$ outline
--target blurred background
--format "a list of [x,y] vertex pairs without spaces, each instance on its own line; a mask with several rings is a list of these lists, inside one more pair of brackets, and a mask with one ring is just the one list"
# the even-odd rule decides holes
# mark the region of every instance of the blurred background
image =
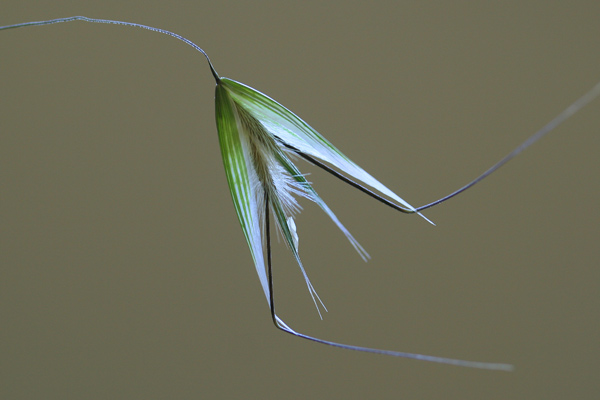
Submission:
[[[320,321],[295,263],[281,242],[274,255],[278,313],[291,327],[303,333],[343,343],[472,360],[514,363],[515,373],[490,372],[340,350],[294,338],[275,330],[227,189],[214,121],[214,82],[203,56],[173,38],[134,28],[74,22],[51,26],[24,28],[0,32],[0,271],[0,362],[2,399],[327,398],[530,399],[597,398],[600,391],[599,192],[600,101],[596,101],[491,177],[461,196],[425,212],[438,226],[393,211],[334,178],[299,161],[322,197],[373,257],[365,265],[337,229],[315,205],[301,200],[304,210],[297,220],[303,264],[330,312]],[[219,73],[255,87],[293,110],[364,168],[413,205],[420,206],[449,193],[484,171],[600,80],[599,25],[600,4],[596,1],[460,2],[337,1],[265,2],[227,1],[104,1],[100,3],[4,0],[0,25],[78,15],[135,22],[171,30],[192,40],[207,51]]]

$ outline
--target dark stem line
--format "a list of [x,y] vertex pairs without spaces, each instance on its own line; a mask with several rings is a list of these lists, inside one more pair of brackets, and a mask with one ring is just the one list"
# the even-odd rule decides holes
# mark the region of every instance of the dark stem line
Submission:
[[331,174],[344,182],[368,195],[377,200],[394,209],[404,213],[414,213],[415,211],[404,208],[394,203],[369,189],[356,182],[320,161],[288,144],[282,144],[307,161]]
[[276,327],[279,328],[276,317],[275,311],[273,286],[272,267],[271,243],[270,236],[270,219],[269,198],[268,193],[265,189],[264,193],[265,199],[265,237],[266,241],[267,263],[268,284],[269,292],[269,301],[271,316],[273,322]]

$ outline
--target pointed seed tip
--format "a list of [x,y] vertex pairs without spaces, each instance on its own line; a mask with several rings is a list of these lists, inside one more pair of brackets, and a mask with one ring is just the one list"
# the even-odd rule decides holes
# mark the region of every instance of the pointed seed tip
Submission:
[[434,226],[436,226],[436,224],[429,219],[420,212],[418,211],[416,211],[416,213],[428,222]]

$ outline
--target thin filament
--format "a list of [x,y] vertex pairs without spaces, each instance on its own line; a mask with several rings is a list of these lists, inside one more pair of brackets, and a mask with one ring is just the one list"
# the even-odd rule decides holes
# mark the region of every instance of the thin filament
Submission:
[[432,207],[445,201],[465,191],[484,179],[539,140],[588,104],[593,100],[600,95],[600,81],[589,91],[569,106],[543,127],[531,136],[523,143],[478,177],[466,185],[446,196],[429,204],[415,208],[419,211]]
[[36,26],[68,22],[79,20],[92,23],[111,24],[129,26],[141,28],[171,36],[189,45],[204,55],[208,62],[212,74],[217,82],[221,79],[220,78],[213,66],[206,52],[192,41],[182,36],[167,30],[157,28],[135,23],[111,20],[90,18],[83,16],[75,16],[71,17],[61,18],[51,20],[41,21],[35,21],[5,26],[1,26],[0,30],[18,28],[28,26]]

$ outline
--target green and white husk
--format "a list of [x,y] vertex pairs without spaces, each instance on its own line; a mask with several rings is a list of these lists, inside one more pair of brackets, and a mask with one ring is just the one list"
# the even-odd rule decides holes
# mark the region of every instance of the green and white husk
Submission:
[[341,223],[290,159],[290,155],[305,159],[380,201],[402,212],[415,213],[444,201],[466,190],[492,173],[600,95],[600,82],[522,144],[477,178],[448,196],[422,207],[415,208],[394,193],[349,159],[298,116],[271,98],[244,84],[218,75],[204,50],[188,39],[169,31],[135,23],[76,16],[72,17],[0,26],[0,30],[52,24],[79,20],[94,23],[122,25],[141,28],[172,36],[190,45],[205,56],[216,81],[216,120],[222,157],[232,199],[275,325],[280,329],[298,337],[341,348],[449,364],[460,366],[509,371],[513,367],[505,364],[474,362],[341,344],[305,335],[293,330],[275,314],[271,267],[269,213],[273,214],[275,223],[300,267],[310,293],[319,311],[319,304],[324,307],[306,274],[298,252],[298,237],[293,216],[300,210],[295,196],[304,197],[316,203],[340,229],[363,259],[368,260],[368,254]]
[[391,197],[412,213],[416,210],[351,161],[317,132],[293,113],[269,97],[243,84],[227,78],[218,78],[216,90],[216,112],[217,126],[226,173],[233,201],[267,299],[269,295],[263,252],[262,212],[266,197],[274,214],[277,226],[298,263],[314,301],[318,298],[303,268],[298,252],[298,241],[293,218],[299,208],[293,195],[299,195],[316,202],[345,235],[364,260],[368,259],[369,255],[337,218],[290,159],[289,154],[308,154],[332,165],[353,178]]

